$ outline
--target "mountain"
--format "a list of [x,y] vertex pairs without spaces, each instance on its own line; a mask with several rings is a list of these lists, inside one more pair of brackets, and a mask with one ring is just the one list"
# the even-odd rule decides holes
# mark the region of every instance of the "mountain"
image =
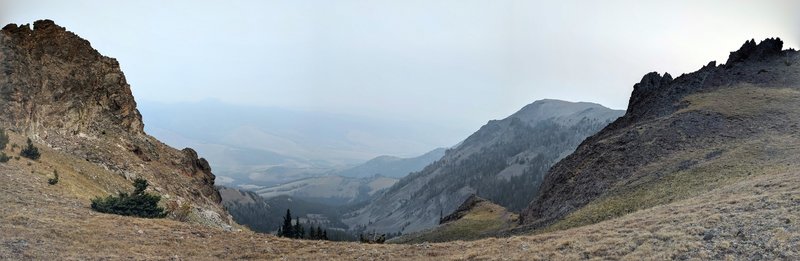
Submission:
[[336,175],[361,178],[370,177],[377,175],[394,178],[402,178],[412,172],[420,171],[426,166],[444,156],[446,148],[438,148],[420,156],[412,158],[403,158],[392,156],[379,156],[364,163],[350,168],[335,172]]
[[365,230],[389,233],[401,232],[406,234],[435,226],[442,214],[452,212],[473,193],[514,211],[519,211],[531,201],[545,173],[550,166],[573,151],[583,139],[591,135],[624,113],[609,109],[597,104],[583,102],[577,103],[554,100],[541,100],[528,105],[505,119],[490,121],[456,147],[447,151],[442,158],[426,167],[421,171],[410,174],[361,209],[345,216],[345,222],[352,227],[366,226]]
[[23,158],[3,164],[3,173],[31,178],[40,178],[58,173],[61,177],[58,185],[69,191],[68,196],[86,200],[98,196],[104,196],[132,190],[131,179],[144,178],[150,182],[152,192],[163,196],[165,205],[185,205],[190,208],[192,220],[210,225],[230,228],[232,223],[229,216],[222,208],[220,195],[214,187],[215,178],[207,161],[190,148],[179,150],[169,147],[144,132],[142,119],[124,75],[115,59],[103,56],[91,47],[90,43],[49,20],[35,21],[32,30],[29,25],[19,26],[9,23],[0,33],[0,127],[8,132],[12,142],[4,152],[11,155],[18,154],[17,147],[30,138],[43,154],[39,160],[29,161]]
[[[452,127],[442,124],[385,118],[376,118],[353,115],[230,104],[214,100],[197,102],[170,103],[144,102],[139,106],[143,115],[147,132],[173,146],[192,147],[205,156],[215,168],[215,172],[226,186],[249,185],[272,186],[304,178],[325,175],[360,164],[379,155],[413,155],[451,142],[453,132],[460,132]],[[345,176],[357,175],[375,171],[370,166],[365,169],[349,171]],[[388,165],[403,175],[407,168],[402,168],[406,161],[399,161],[394,165]],[[203,115],[203,121],[195,121],[196,115]],[[392,170],[383,176],[395,176],[395,170]],[[407,164],[422,167],[412,161]]]
[[255,190],[255,193],[266,199],[282,196],[288,196],[311,202],[321,203],[331,205],[342,205],[359,203],[370,199],[377,193],[388,188],[397,182],[397,179],[380,176],[375,176],[367,178],[354,178],[331,175],[327,176],[308,178],[299,180],[276,186]]
[[[783,178],[796,172],[800,147],[797,125],[800,120],[800,58],[795,50],[782,50],[783,42],[779,39],[767,39],[757,44],[754,40],[748,41],[738,50],[731,53],[726,63],[722,65],[712,62],[695,72],[673,78],[668,74],[648,73],[634,87],[626,114],[581,144],[575,152],[554,166],[546,176],[537,195],[521,216],[524,230],[552,231],[590,224],[663,205],[669,205],[671,209],[679,209],[680,204],[726,191],[727,198],[720,199],[732,206],[704,210],[705,215],[730,217],[734,215],[742,215],[733,228],[729,220],[703,229],[707,242],[721,234],[738,244],[749,245],[757,238],[767,236],[758,231],[771,228],[761,225],[771,216],[765,208],[771,208],[781,204],[758,194],[771,193],[775,188],[758,189],[757,193],[744,189],[741,193],[731,189],[743,186],[796,186]],[[759,204],[741,209],[740,201],[751,202],[749,196],[772,202],[769,207]],[[694,216],[685,222],[701,222]]]

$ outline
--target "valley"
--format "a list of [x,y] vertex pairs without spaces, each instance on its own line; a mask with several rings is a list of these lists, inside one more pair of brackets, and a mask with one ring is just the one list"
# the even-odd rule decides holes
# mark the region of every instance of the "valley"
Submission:
[[[368,118],[232,105],[213,101],[175,105],[138,103],[118,61],[99,53],[90,42],[50,20],[37,20],[31,25],[8,24],[0,30],[0,192],[0,260],[355,260],[651,260],[656,259],[741,260],[800,260],[800,52],[786,47],[780,37],[746,41],[722,63],[708,62],[698,70],[673,77],[670,73],[649,72],[633,85],[626,110],[615,110],[596,103],[541,98],[500,119],[489,121],[469,136],[459,137],[445,124],[404,128],[410,121]],[[444,140],[454,145],[438,149]]]

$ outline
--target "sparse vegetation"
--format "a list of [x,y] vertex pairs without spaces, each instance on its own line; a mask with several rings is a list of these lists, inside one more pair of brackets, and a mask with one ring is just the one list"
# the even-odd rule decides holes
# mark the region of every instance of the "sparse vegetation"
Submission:
[[172,219],[183,222],[188,221],[189,217],[192,212],[191,210],[191,206],[188,202],[184,202],[181,204],[175,201],[169,201],[166,205],[167,211]]
[[53,172],[54,177],[48,179],[48,184],[51,185],[56,185],[59,181],[59,175],[57,171],[55,169]]
[[137,178],[134,182],[134,191],[130,196],[126,193],[120,193],[116,196],[108,196],[104,198],[99,197],[92,200],[91,208],[98,212],[130,216],[134,216],[148,218],[162,218],[166,216],[165,210],[157,205],[160,200],[160,196],[144,193],[149,184],[145,179]]
[[2,152],[6,147],[9,141],[9,137],[8,136],[5,132],[4,130],[0,129],[0,163],[4,163],[9,161],[10,157],[3,152]]
[[6,147],[9,141],[9,137],[8,136],[3,129],[0,129],[0,150],[4,150]]
[[20,156],[33,160],[38,160],[40,157],[40,153],[37,147],[34,146],[31,139],[27,139],[27,146],[20,151]]

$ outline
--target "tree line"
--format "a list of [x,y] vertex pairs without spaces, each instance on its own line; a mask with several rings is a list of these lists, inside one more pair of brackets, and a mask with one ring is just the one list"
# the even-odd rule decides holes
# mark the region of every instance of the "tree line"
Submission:
[[283,225],[278,229],[277,236],[298,239],[323,240],[329,240],[328,235],[327,229],[322,229],[322,226],[317,226],[311,225],[307,227],[301,223],[299,217],[296,217],[294,222],[291,221],[293,220],[290,209],[287,209],[286,214],[283,221]]

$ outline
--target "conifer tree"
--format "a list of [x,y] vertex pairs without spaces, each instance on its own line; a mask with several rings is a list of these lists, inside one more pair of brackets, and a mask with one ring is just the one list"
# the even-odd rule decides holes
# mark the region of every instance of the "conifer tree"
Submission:
[[304,228],[300,222],[299,217],[296,217],[296,219],[294,229],[295,234],[294,238],[300,239],[304,238],[305,234]]
[[31,159],[32,160],[37,160],[40,158],[40,154],[38,150],[33,144],[31,138],[27,139],[27,146],[21,150],[20,155],[20,156]]
[[312,240],[314,240],[318,239],[318,234],[315,232],[317,232],[316,228],[312,225],[309,230],[309,234],[308,238]]
[[294,237],[294,229],[292,225],[292,217],[290,211],[290,209],[287,209],[286,216],[284,217],[284,221],[282,226],[280,232],[279,236],[284,237]]

